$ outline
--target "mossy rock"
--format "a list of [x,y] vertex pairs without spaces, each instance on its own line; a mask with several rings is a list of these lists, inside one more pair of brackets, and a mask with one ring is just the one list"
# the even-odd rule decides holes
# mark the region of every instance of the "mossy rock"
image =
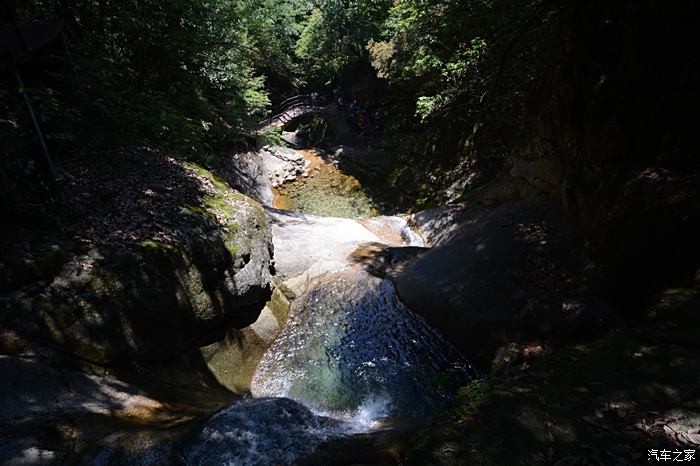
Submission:
[[208,193],[199,204],[182,206],[173,216],[179,223],[178,236],[164,239],[146,239],[129,244],[96,246],[81,255],[68,250],[51,256],[51,271],[44,282],[36,282],[21,292],[7,296],[1,301],[3,326],[13,329],[21,336],[61,346],[85,359],[99,363],[120,364],[133,360],[154,363],[177,359],[184,351],[208,344],[218,338],[213,331],[218,328],[243,328],[254,322],[270,295],[272,252],[271,232],[262,208],[258,204],[235,191],[209,171],[187,163],[185,167],[210,180]]

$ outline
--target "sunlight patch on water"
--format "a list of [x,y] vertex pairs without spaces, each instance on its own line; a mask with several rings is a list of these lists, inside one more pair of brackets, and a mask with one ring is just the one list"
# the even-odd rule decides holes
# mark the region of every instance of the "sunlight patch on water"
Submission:
[[334,217],[355,218],[367,218],[378,214],[378,207],[364,190],[361,184],[356,178],[341,171],[333,163],[329,163],[317,155],[311,154],[307,151],[300,151],[310,163],[310,173],[308,178],[301,177],[290,183],[286,183],[275,189],[274,207],[286,210],[296,211],[314,215]]

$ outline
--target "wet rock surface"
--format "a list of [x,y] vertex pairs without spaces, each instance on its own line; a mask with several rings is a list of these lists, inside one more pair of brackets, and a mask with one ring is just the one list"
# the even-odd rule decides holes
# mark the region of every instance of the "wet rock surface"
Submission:
[[301,404],[285,398],[259,398],[240,401],[221,411],[211,418],[199,432],[195,433],[184,449],[183,458],[185,464],[193,466],[218,466],[224,464],[232,464],[244,466],[267,464],[292,465],[298,458],[311,452],[324,441],[342,432],[337,422],[315,415]]
[[353,417],[363,410],[377,410],[372,414],[377,419],[390,415],[424,415],[438,411],[458,388],[476,375],[468,361],[421,318],[413,313],[398,299],[390,282],[374,277],[357,268],[333,274],[328,274],[314,282],[303,296],[293,303],[288,323],[260,362],[253,380],[252,391],[255,396],[283,396],[292,398],[319,412],[334,412],[334,417],[345,416]]
[[325,272],[344,268],[348,263],[347,256],[361,244],[367,242],[380,242],[380,238],[354,220],[338,218],[321,217],[294,212],[268,209],[271,220],[275,253],[275,265],[278,276],[285,279],[295,277],[306,272],[310,278]]
[[[0,432],[19,429],[0,445],[0,462],[11,464],[144,464],[464,464],[466,459],[506,465],[511,449],[528,464],[551,464],[584,454],[603,432],[614,431],[599,462],[634,453],[619,447],[628,437],[639,445],[690,442],[697,437],[697,388],[676,376],[675,367],[695,368],[697,290],[669,289],[655,297],[647,316],[657,331],[644,328],[551,352],[554,347],[603,328],[605,309],[596,302],[586,249],[557,204],[545,201],[509,202],[489,195],[506,191],[507,200],[527,195],[531,188],[551,196],[559,188],[561,167],[550,160],[515,161],[508,169],[514,183],[472,202],[418,212],[409,217],[363,215],[366,204],[345,203],[348,219],[274,209],[274,188],[317,188],[313,181],[327,182],[304,154],[290,149],[268,147],[235,157],[227,180],[266,208],[234,192],[210,172],[164,159],[152,166],[171,174],[152,178],[153,187],[128,186],[144,196],[118,197],[116,203],[139,209],[135,216],[124,215],[109,198],[118,191],[113,185],[91,206],[111,219],[80,236],[89,246],[74,250],[74,240],[47,242],[19,279],[2,281],[4,313],[0,335],[0,367],[12,384],[3,387]],[[92,362],[138,361],[119,374],[39,352],[32,340],[37,335]],[[456,417],[398,425],[401,415],[435,416],[441,412]],[[635,388],[600,381],[621,368]],[[379,162],[348,149],[335,155],[382,168]],[[250,389],[258,398],[236,402],[204,422],[204,418]],[[497,375],[485,382],[477,377],[470,360]],[[325,191],[304,199],[338,208]],[[144,389],[146,379],[159,381],[162,392]],[[176,200],[169,193],[184,182],[184,199]],[[339,199],[352,190],[337,181]],[[165,211],[182,208],[175,224]]]

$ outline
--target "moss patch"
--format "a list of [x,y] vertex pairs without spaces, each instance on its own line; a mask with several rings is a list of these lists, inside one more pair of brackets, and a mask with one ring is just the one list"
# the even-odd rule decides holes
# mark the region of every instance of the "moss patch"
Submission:
[[478,379],[473,381],[468,385],[459,389],[456,397],[452,404],[451,410],[453,414],[462,415],[462,416],[466,415],[473,414],[479,405],[482,404],[488,393],[493,389],[493,385],[491,381],[486,379]]
[[149,240],[145,240],[138,243],[138,246],[148,251],[168,252],[172,252],[178,250],[173,244],[161,241]]
[[270,301],[268,301],[267,305],[272,312],[281,328],[285,326],[289,315],[290,305],[290,301],[285,295],[280,286],[277,286],[273,292]]

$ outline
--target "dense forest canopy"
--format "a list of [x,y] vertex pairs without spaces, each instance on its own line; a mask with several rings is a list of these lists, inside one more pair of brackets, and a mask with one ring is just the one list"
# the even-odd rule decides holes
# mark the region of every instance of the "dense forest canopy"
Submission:
[[[337,85],[369,107],[383,109],[385,141],[395,140],[399,151],[416,153],[407,165],[427,164],[420,206],[447,199],[429,180],[459,178],[453,167],[463,166],[473,174],[463,189],[471,189],[500,172],[512,156],[532,144],[560,156],[568,168],[563,201],[571,212],[590,224],[598,214],[595,206],[612,198],[631,167],[659,159],[678,165],[691,163],[692,115],[698,93],[687,93],[697,83],[698,55],[684,53],[683,44],[693,43],[692,29],[676,26],[697,17],[697,6],[689,1],[668,5],[653,1],[601,2],[534,0],[283,0],[115,1],[48,0],[27,2],[5,1],[2,16],[7,26],[34,19],[62,20],[62,37],[39,50],[4,57],[2,134],[7,148],[2,163],[4,178],[3,197],[10,199],[22,183],[16,183],[43,164],[33,126],[11,69],[21,72],[52,155],[55,159],[81,157],[144,140],[174,150],[177,155],[208,165],[223,148],[242,143],[273,106],[291,95],[316,91],[328,96]],[[610,186],[593,188],[603,170]]]
[[[96,115],[115,125],[126,118],[131,127],[149,136],[170,140],[183,132],[198,151],[212,139],[208,128],[225,120],[259,118],[272,101],[305,89],[305,85],[326,86],[326,90],[358,62],[370,62],[380,77],[413,95],[414,113],[423,121],[454,110],[474,113],[489,105],[491,113],[510,110],[515,117],[558,70],[551,68],[552,57],[562,57],[568,42],[563,30],[573,12],[585,22],[586,6],[541,0],[493,1],[384,0],[248,1],[240,0],[184,1],[95,2],[61,1],[6,2],[4,18],[18,21],[41,18],[64,19],[68,50],[53,50],[56,68],[35,98],[71,117],[93,122]],[[636,6],[608,6],[596,21],[616,22],[626,15],[654,13],[644,1]],[[70,94],[70,87],[80,87],[79,97]]]
[[[66,49],[60,46],[42,54],[55,62],[50,75],[36,77],[34,97],[53,117],[48,129],[57,139],[98,138],[98,127],[110,127],[110,143],[116,144],[122,136],[135,133],[169,143],[178,140],[186,150],[205,151],[221,136],[211,129],[242,120],[256,121],[268,109],[271,102],[312,87],[324,87],[326,91],[358,63],[371,63],[379,77],[393,84],[401,84],[413,94],[413,113],[424,120],[469,103],[470,112],[482,105],[498,85],[505,86],[506,66],[517,54],[541,55],[546,44],[530,39],[528,47],[522,44],[533,29],[539,33],[556,19],[560,6],[540,1],[501,2],[401,1],[378,0],[274,1],[217,0],[192,2],[171,0],[167,1],[112,2],[62,1],[6,2],[4,20],[63,19]],[[75,135],[74,121],[100,123]],[[533,70],[518,70],[525,81],[534,79]],[[21,110],[15,110],[12,118],[22,120]],[[536,62],[518,61],[535,68]]]
[[[186,151],[208,151],[220,135],[212,133],[223,124],[260,116],[270,103],[266,80],[272,85],[282,77],[287,85],[293,81],[297,68],[292,53],[299,31],[297,20],[305,15],[299,2],[217,1],[60,2],[21,2],[10,8],[10,16],[20,20],[61,17],[65,23],[66,50],[58,45],[49,58],[55,61],[51,75],[38,77],[35,99],[52,108],[55,120],[46,124],[59,127],[67,115],[72,120],[98,123],[86,134],[64,134],[68,138],[93,138],[110,136],[110,144],[118,144],[120,138],[136,134],[165,142],[179,142]],[[66,122],[74,132],[76,123]]]

